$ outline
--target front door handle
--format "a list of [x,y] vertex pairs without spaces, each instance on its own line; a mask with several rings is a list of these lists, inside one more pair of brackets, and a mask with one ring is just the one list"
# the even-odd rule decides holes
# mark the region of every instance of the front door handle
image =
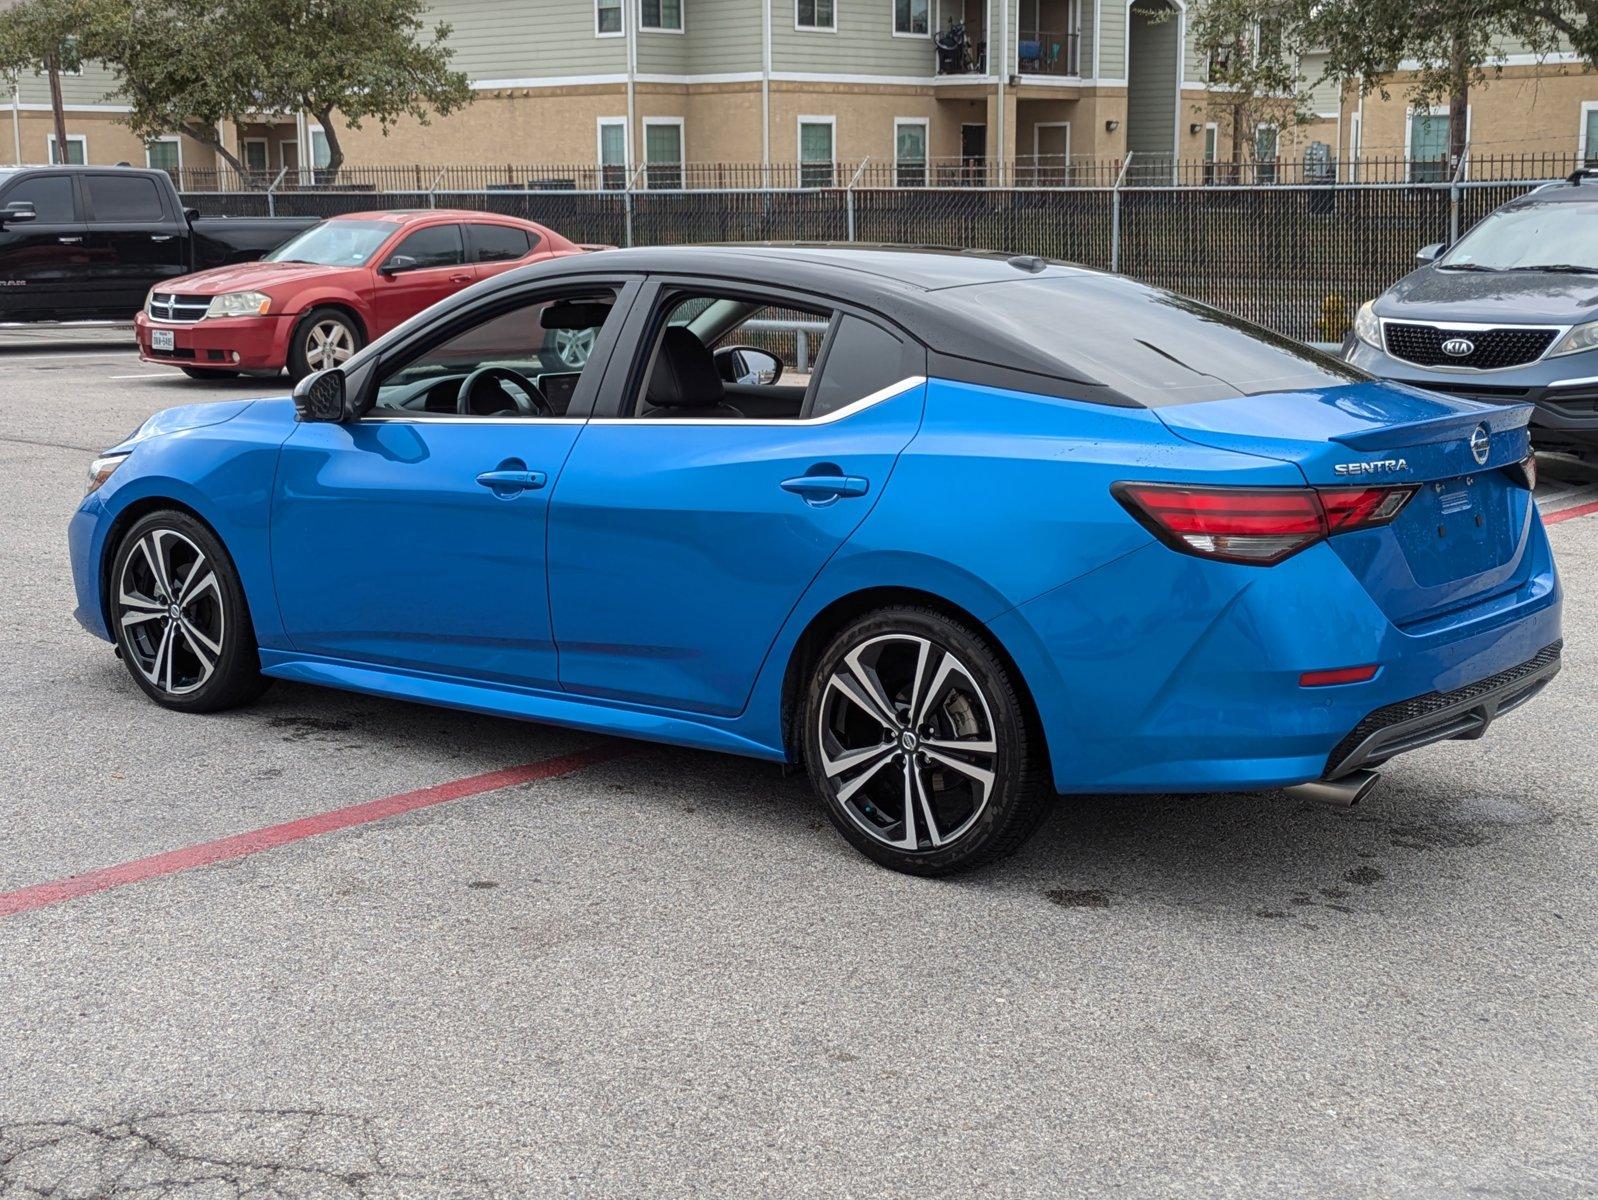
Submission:
[[64,244],[75,244],[80,243],[84,240],[82,236],[58,236],[58,242]]
[[803,497],[809,504],[824,503],[843,497],[857,497],[866,495],[869,489],[869,482],[865,477],[839,474],[807,474],[782,481],[780,486],[785,490]]
[[173,240],[175,235],[167,234],[152,234],[150,239],[154,242],[165,242]]
[[470,282],[472,277],[468,274],[451,274],[448,278],[451,283],[461,283]]
[[501,468],[476,475],[476,482],[494,492],[496,496],[507,498],[529,490],[543,489],[548,479],[544,472],[529,470],[522,467],[508,467],[502,463]]

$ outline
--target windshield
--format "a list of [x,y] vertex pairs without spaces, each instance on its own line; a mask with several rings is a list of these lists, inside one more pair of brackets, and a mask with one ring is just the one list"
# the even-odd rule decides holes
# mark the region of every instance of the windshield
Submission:
[[1496,212],[1479,223],[1436,264],[1442,269],[1503,271],[1553,267],[1578,268],[1598,272],[1598,203],[1568,201],[1539,203]]
[[286,262],[301,262],[327,266],[363,266],[395,230],[397,225],[388,221],[349,220],[333,219],[312,227],[265,256],[265,261]]

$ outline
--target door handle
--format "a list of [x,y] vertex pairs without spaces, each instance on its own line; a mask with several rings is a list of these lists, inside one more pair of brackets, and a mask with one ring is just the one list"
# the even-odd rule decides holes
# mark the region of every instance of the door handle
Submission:
[[810,503],[823,503],[843,497],[857,497],[866,495],[869,489],[869,482],[865,477],[839,474],[807,474],[782,481],[780,486],[785,490],[800,496]]
[[63,244],[75,244],[80,243],[84,240],[82,236],[58,236],[57,241]]
[[507,498],[528,490],[542,489],[547,481],[546,473],[522,468],[510,469],[502,467],[495,470],[484,472],[476,476],[477,483],[492,490],[496,496]]
[[174,235],[166,234],[167,235],[156,234],[152,234],[150,239],[154,242],[165,242],[173,240]]
[[450,282],[461,283],[470,282],[472,278],[470,274],[453,274],[448,277]]

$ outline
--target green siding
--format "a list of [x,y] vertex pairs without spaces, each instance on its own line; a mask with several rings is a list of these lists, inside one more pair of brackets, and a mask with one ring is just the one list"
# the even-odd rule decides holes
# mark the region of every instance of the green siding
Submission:
[[748,0],[689,0],[689,73],[699,75],[759,72],[762,65],[762,23],[758,4]]
[[[61,89],[64,102],[67,106],[113,104],[122,103],[118,98],[108,95],[116,88],[116,81],[111,72],[98,64],[85,63],[81,76],[61,75]],[[50,100],[48,80],[44,75],[33,75],[24,73],[17,81],[20,100],[26,104],[48,104]]]
[[[474,80],[620,75],[626,71],[625,38],[596,36],[594,0],[554,0],[536,4],[501,0],[432,0],[429,21],[446,20],[453,28],[448,42],[454,53],[453,65]],[[639,39],[641,56],[645,46],[670,35],[645,35]],[[693,0],[689,0],[688,22],[693,21]],[[669,37],[670,41],[683,42],[684,37]]]
[[1126,76],[1126,65],[1125,58],[1127,5],[1126,0],[1099,0],[1100,35],[1099,74],[1101,78],[1125,80]]
[[[1128,92],[1127,149],[1136,154],[1170,156],[1175,151],[1176,93],[1179,52],[1180,22],[1175,19],[1156,24],[1134,17],[1131,30]],[[1149,0],[1140,0],[1140,4],[1147,5]]]
[[794,0],[767,0],[772,6],[772,71],[858,75],[928,77],[934,73],[934,54],[931,37],[893,37],[893,0],[837,0],[837,33],[802,31],[794,29]]

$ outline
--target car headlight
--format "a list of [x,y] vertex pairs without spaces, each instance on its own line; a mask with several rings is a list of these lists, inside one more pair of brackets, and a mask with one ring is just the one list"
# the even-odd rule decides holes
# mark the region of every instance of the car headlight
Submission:
[[1575,326],[1549,351],[1549,356],[1563,355],[1598,348],[1598,321]]
[[86,494],[92,493],[101,487],[129,456],[127,452],[97,456],[89,467]]
[[210,318],[267,315],[271,301],[267,295],[257,292],[237,292],[218,295],[212,299],[205,315]]
[[148,316],[152,316],[151,307],[156,289],[152,287],[147,293],[143,308],[144,313]]
[[1357,339],[1379,350],[1383,349],[1380,322],[1373,310],[1374,301],[1367,301],[1358,308],[1354,323],[1354,332]]

